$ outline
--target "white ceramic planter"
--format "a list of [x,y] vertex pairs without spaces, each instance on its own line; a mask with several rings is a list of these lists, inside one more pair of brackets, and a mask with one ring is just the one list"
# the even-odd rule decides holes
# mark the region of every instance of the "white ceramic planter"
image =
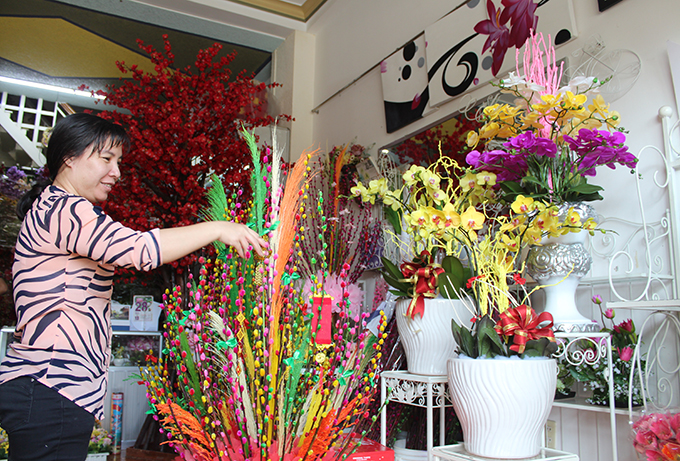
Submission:
[[88,454],[86,460],[84,461],[106,461],[108,456],[108,453],[97,453],[95,454]]
[[441,298],[425,299],[424,316],[417,315],[412,319],[405,315],[411,299],[404,299],[397,302],[395,312],[399,335],[406,355],[408,372],[415,374],[434,376],[445,376],[447,372],[446,364],[448,359],[455,356],[456,344],[451,331],[451,320],[455,319],[457,323],[469,325],[472,315],[461,301]]
[[448,360],[448,379],[455,412],[461,423],[465,447],[469,453],[486,458],[518,459],[536,456],[540,453],[542,431],[551,409],[556,387],[557,365],[555,359],[463,359],[456,358]]
[[[528,274],[535,280],[545,287],[541,290],[545,293],[545,312],[549,312],[553,317],[555,331],[578,332],[599,331],[600,327],[596,322],[583,316],[578,310],[576,303],[576,291],[581,279],[590,269],[592,262],[592,258],[586,247],[589,233],[585,231],[564,234],[558,237],[547,237],[542,240],[542,245],[532,247],[529,251],[526,264]],[[587,218],[597,218],[597,214],[589,205],[582,203],[567,203],[560,206],[560,218],[564,217],[572,205],[584,223]]]

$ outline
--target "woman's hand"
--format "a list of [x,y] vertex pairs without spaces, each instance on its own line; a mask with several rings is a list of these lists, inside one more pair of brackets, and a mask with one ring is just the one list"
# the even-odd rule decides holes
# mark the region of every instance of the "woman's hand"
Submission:
[[240,257],[244,258],[249,246],[260,256],[264,256],[263,248],[268,247],[268,243],[263,239],[254,231],[245,225],[231,222],[220,222],[223,228],[218,240],[227,245],[231,246],[236,250]]

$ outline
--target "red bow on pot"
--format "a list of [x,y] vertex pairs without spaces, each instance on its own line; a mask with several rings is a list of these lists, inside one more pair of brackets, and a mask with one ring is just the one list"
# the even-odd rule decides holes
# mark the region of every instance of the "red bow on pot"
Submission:
[[513,343],[510,347],[510,349],[520,354],[524,352],[527,341],[545,337],[554,341],[554,334],[552,330],[553,320],[551,313],[544,312],[538,315],[528,306],[523,304],[515,308],[509,308],[505,312],[500,314],[500,318],[495,327],[498,334],[507,338],[513,337]]
[[423,251],[414,261],[402,263],[400,268],[405,278],[404,281],[414,284],[414,293],[406,313],[406,315],[413,319],[416,314],[424,315],[424,298],[433,298],[436,296],[437,280],[438,276],[446,271],[441,267],[435,266],[432,262],[432,257],[428,251]]

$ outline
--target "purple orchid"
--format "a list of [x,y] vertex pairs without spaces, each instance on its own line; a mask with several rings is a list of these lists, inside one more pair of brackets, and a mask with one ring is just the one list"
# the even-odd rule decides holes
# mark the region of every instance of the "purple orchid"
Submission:
[[509,139],[502,145],[508,149],[512,149],[541,157],[546,156],[551,158],[555,158],[557,151],[557,147],[552,140],[535,136],[533,132],[528,131]]
[[513,154],[500,150],[494,150],[486,152],[480,152],[474,149],[466,157],[466,162],[474,168],[492,172],[497,175],[497,181],[516,181],[522,178],[526,173],[528,169],[526,159],[526,155],[521,153],[517,154]]
[[580,129],[576,138],[565,135],[563,138],[567,144],[580,159],[578,165],[579,169],[579,173],[585,176],[595,176],[595,167],[605,165],[614,170],[617,164],[624,165],[630,168],[634,168],[637,162],[637,158],[628,151],[628,147],[624,144],[626,139],[624,134],[618,131],[611,133],[607,131],[592,129]]

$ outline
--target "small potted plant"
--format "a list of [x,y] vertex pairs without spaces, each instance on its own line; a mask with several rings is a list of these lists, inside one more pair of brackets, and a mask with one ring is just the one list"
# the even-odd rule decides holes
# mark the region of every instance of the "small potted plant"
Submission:
[[106,460],[108,455],[111,451],[112,442],[109,433],[101,427],[101,422],[97,420],[93,429],[90,439],[86,461]]
[[121,344],[113,350],[113,366],[123,366],[127,365],[128,361],[127,356],[127,352],[125,346]]

